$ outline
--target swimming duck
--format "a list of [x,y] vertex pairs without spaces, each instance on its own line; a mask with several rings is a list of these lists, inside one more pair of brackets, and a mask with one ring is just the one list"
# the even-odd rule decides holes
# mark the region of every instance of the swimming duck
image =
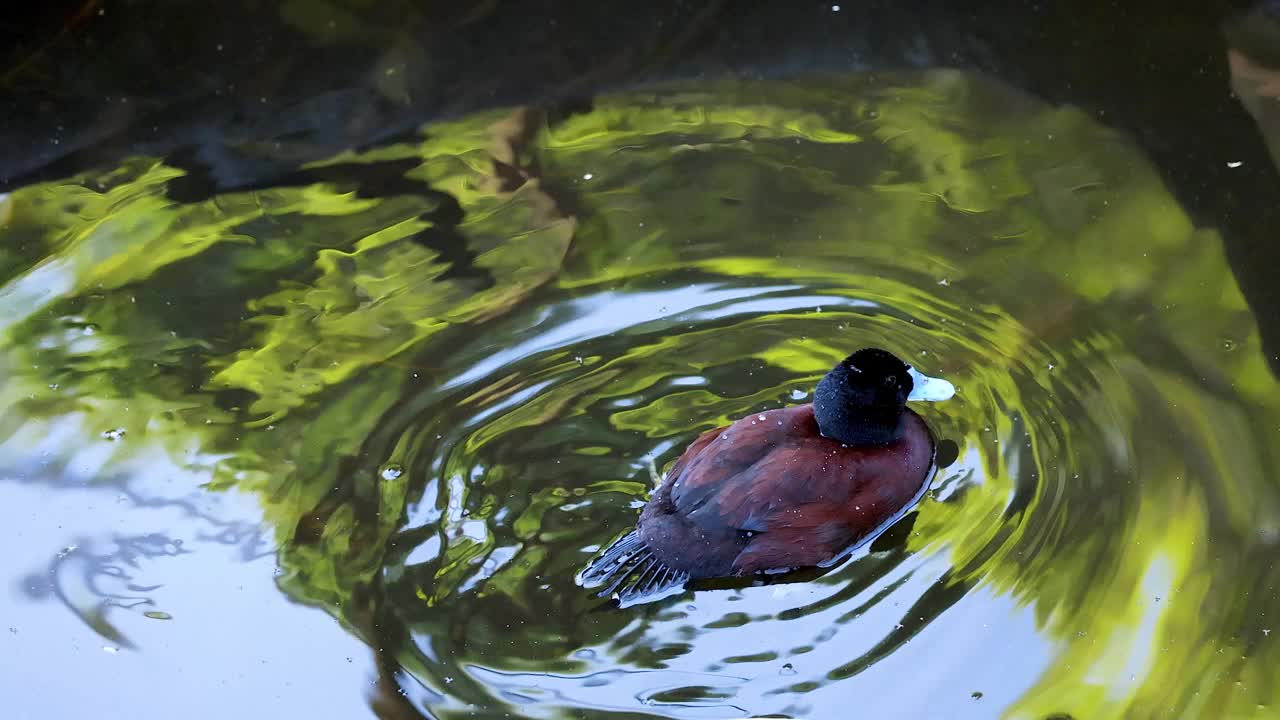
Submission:
[[924,420],[905,405],[908,400],[945,400],[955,393],[950,382],[925,376],[883,348],[864,348],[837,363],[818,383],[811,403],[756,413],[700,435],[678,458],[640,514],[637,526],[594,558],[576,578],[584,588],[606,586],[599,596],[617,598],[623,606],[661,597],[693,580],[742,577],[830,565],[875,537],[909,510],[923,494],[934,465],[935,440]]

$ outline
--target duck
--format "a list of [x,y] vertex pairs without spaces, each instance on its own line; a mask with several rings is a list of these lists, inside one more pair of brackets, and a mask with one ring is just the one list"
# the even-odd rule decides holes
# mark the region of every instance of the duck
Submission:
[[846,356],[819,380],[810,403],[757,412],[699,435],[676,459],[642,509],[634,527],[593,557],[575,578],[583,588],[602,588],[597,597],[614,599],[623,607],[671,595],[693,581],[770,576],[833,565],[876,537],[918,504],[935,469],[936,438],[922,417],[906,406],[908,401],[942,401],[955,394],[954,384],[922,373],[881,347],[866,347]]

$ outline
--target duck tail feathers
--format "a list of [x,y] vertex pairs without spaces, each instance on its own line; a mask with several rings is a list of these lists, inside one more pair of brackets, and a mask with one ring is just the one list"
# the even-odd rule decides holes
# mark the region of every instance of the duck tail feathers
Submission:
[[585,588],[604,587],[596,596],[616,599],[622,607],[653,601],[672,594],[681,589],[691,579],[687,573],[673,569],[660,561],[633,530],[620,538],[589,562],[577,577],[578,584]]

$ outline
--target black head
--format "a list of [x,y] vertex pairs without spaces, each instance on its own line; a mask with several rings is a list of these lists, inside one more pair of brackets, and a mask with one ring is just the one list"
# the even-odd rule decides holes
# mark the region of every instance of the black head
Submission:
[[815,390],[814,411],[822,435],[849,445],[880,445],[892,442],[899,437],[903,410],[914,385],[908,365],[889,352],[878,348],[867,348],[858,351],[844,359],[823,377]]

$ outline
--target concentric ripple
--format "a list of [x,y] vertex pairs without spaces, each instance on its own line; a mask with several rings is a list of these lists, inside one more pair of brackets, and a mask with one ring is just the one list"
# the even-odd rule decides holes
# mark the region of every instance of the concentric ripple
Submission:
[[[1000,330],[1026,336],[1025,328],[994,312],[975,314],[909,290],[928,278],[887,279],[890,267],[852,286],[789,272],[792,282],[690,271],[645,275],[626,289],[580,287],[493,326],[490,333],[455,348],[450,364],[464,369],[416,395],[394,421],[400,434],[386,460],[426,487],[392,544],[403,550],[387,568],[394,605],[403,601],[420,656],[440,681],[483,666],[493,700],[545,702],[552,686],[555,703],[624,709],[637,701],[692,717],[732,716],[739,708],[805,714],[847,692],[831,682],[859,674],[910,641],[964,599],[987,563],[1048,543],[1053,519],[1069,516],[1057,504],[1073,481],[1064,462],[1047,468],[1040,458],[1077,455],[1048,408],[1021,408],[1022,387],[1059,395],[1100,388],[1093,370],[1104,360],[1086,349],[1063,357],[1028,341],[1018,364],[985,373],[974,351],[991,345]],[[696,434],[752,412],[805,401],[822,372],[852,349],[866,345],[889,347],[928,371],[957,379],[960,391],[953,401],[920,409],[938,434],[961,445],[960,461],[942,471],[927,502],[869,552],[812,583],[692,593],[652,610],[590,613],[593,598],[573,585],[573,574],[592,552],[632,524],[654,477]],[[493,674],[529,650],[545,661],[560,656],[575,670],[562,676]],[[627,686],[642,683],[643,693],[614,688],[609,672],[620,661],[646,669],[647,682],[626,672]],[[915,297],[914,306],[889,306],[887,297]],[[1118,472],[1111,460],[1099,457],[1102,472]],[[1120,430],[1093,425],[1090,435]]]

